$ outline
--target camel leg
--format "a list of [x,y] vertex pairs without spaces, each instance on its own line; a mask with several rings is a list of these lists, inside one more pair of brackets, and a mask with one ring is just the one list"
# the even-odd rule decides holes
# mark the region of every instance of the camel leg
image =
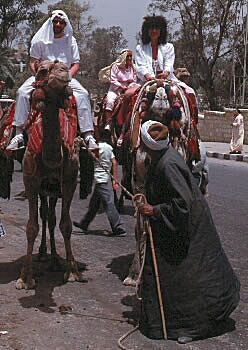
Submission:
[[134,256],[132,262],[132,263],[129,269],[128,276],[124,279],[123,284],[126,286],[136,286],[136,281],[140,271],[140,230],[137,223],[136,223],[135,227],[135,231],[136,245]]
[[44,196],[40,195],[41,204],[40,205],[40,215],[42,222],[42,234],[41,243],[39,249],[39,257],[38,257],[40,261],[44,261],[46,259],[47,255],[46,235],[46,231],[48,212],[48,205],[46,196]]
[[64,275],[64,281],[66,282],[83,281],[83,278],[80,272],[78,271],[77,264],[74,259],[72,252],[71,245],[71,240],[72,224],[70,216],[70,207],[72,199],[73,192],[71,195],[67,193],[63,194],[62,201],[62,206],[61,219],[59,227],[64,239],[66,254],[67,265],[65,274]]
[[16,281],[16,289],[31,289],[35,287],[35,282],[32,278],[32,255],[34,243],[39,231],[38,218],[38,195],[33,194],[32,196],[28,195],[29,207],[29,217],[26,229],[27,243],[27,256],[26,254],[24,265],[22,269],[20,278]]
[[123,190],[122,189],[121,193],[118,203],[119,212],[120,212],[124,205],[124,198],[125,194]]
[[119,213],[120,212],[121,212],[122,207],[123,209],[124,203],[124,193],[125,192],[121,191],[120,198],[118,199],[117,191],[115,190],[113,190],[114,198],[114,202],[115,206]]
[[61,261],[60,263],[60,258],[56,252],[55,237],[54,233],[56,225],[56,209],[57,197],[50,197],[49,200],[48,220],[49,233],[50,237],[51,257],[51,270],[54,271],[61,270],[62,266]]
[[118,206],[119,202],[117,192],[116,190],[113,190],[114,198],[114,203],[118,211],[119,211],[119,204]]

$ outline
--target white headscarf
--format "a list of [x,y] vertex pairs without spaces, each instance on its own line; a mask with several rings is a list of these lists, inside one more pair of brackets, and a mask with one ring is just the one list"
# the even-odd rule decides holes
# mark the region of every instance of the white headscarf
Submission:
[[[111,69],[114,64],[122,68],[125,67],[126,63],[126,59],[129,52],[131,52],[133,51],[129,49],[125,49],[121,51],[120,54],[114,62],[110,65],[101,69],[98,74],[98,77],[100,81],[105,82],[109,82],[110,80]],[[135,65],[132,60],[132,66],[135,73],[136,70]]]
[[68,38],[69,44],[70,45],[71,45],[72,37],[73,30],[69,20],[66,14],[61,10],[54,10],[49,18],[41,27],[32,39],[31,43],[32,45],[39,42],[43,42],[45,44],[52,44],[54,39],[53,23],[52,22],[55,17],[57,17],[65,21],[66,25],[64,29],[64,36]]
[[144,123],[143,124],[141,128],[141,136],[142,140],[146,146],[152,150],[157,151],[161,150],[167,147],[168,145],[169,140],[168,137],[166,139],[158,140],[157,141],[152,138],[148,131],[152,124],[161,124],[163,127],[163,124],[159,122],[153,120],[149,120]]

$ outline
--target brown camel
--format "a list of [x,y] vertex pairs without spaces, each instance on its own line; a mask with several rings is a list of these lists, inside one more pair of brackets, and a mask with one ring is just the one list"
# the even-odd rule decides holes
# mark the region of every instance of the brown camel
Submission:
[[56,252],[54,233],[56,222],[56,216],[55,209],[58,198],[62,198],[62,207],[59,227],[64,239],[67,264],[64,276],[64,282],[82,281],[82,276],[78,269],[72,253],[70,238],[71,238],[72,226],[70,215],[70,207],[77,183],[78,167],[78,154],[74,149],[71,153],[64,145],[60,135],[59,108],[63,99],[60,93],[53,89],[45,89],[45,97],[42,115],[42,125],[43,135],[40,154],[35,155],[31,153],[27,146],[22,164],[25,191],[29,204],[29,216],[26,228],[27,244],[27,253],[20,277],[16,283],[16,289],[29,289],[34,288],[35,282],[32,276],[32,255],[34,243],[39,231],[38,216],[38,198],[40,195],[41,203],[41,207],[40,212],[42,220],[42,239],[39,252],[41,256],[46,253],[46,222],[48,222],[51,248],[51,260],[52,266],[57,265],[59,258]]

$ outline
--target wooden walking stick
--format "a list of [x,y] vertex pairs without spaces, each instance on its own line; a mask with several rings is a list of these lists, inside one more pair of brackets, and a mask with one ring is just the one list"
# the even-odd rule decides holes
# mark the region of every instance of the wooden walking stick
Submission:
[[153,239],[153,236],[150,223],[148,217],[144,218],[146,219],[145,221],[149,235],[151,248],[153,261],[155,276],[156,281],[157,291],[159,302],[161,316],[163,333],[165,341],[166,340],[168,340],[166,326],[165,315],[164,310],[162,297],[160,285],[159,274],[157,265],[156,256]]
[[[159,275],[157,264],[156,255],[154,245],[152,230],[148,216],[144,215],[144,224],[149,235],[150,242],[152,254],[154,270],[156,283],[158,298],[159,302],[160,310],[164,340],[168,340],[167,332],[166,327],[165,315],[164,310],[162,297],[160,284]],[[143,201],[143,203],[148,203],[144,194],[136,194],[134,199],[140,198],[139,202]]]

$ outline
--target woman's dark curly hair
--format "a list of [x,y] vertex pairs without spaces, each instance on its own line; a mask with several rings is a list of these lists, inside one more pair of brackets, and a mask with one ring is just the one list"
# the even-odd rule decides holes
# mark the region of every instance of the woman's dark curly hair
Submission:
[[143,44],[148,44],[151,40],[148,34],[149,29],[154,28],[159,28],[160,30],[160,36],[158,40],[158,44],[163,44],[167,43],[167,22],[165,18],[161,16],[157,16],[153,15],[154,16],[148,16],[144,17],[144,21],[142,25],[142,29],[141,38]]

